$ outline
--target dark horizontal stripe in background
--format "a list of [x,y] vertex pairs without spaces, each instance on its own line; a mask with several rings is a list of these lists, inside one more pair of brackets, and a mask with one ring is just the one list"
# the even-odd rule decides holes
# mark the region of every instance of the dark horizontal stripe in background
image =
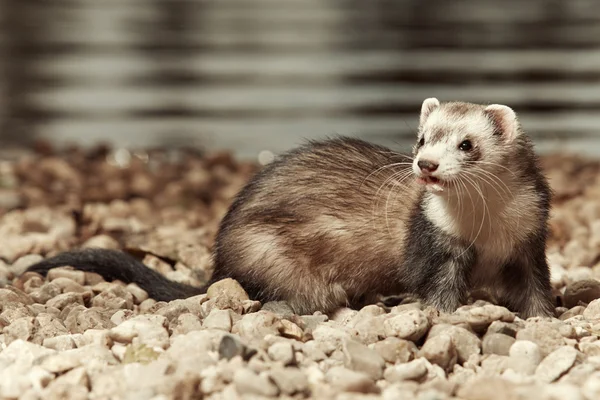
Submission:
[[74,141],[87,145],[102,139],[118,145],[142,147],[186,143],[233,149],[241,156],[255,157],[261,150],[280,152],[300,142],[302,138],[318,138],[333,134],[347,134],[390,145],[411,146],[422,99],[435,95],[441,99],[504,103],[514,107],[541,150],[571,148],[600,156],[600,9],[597,0],[510,0],[501,2],[489,0],[383,0],[375,1],[353,0],[169,0],[54,0],[50,2],[0,0],[0,106],[1,138],[6,141],[25,141],[39,135],[59,142]]

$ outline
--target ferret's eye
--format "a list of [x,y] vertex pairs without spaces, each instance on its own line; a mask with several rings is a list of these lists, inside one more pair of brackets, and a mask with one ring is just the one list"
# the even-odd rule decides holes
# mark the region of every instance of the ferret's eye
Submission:
[[423,136],[419,141],[418,144],[419,147],[423,146],[425,142],[425,140]]
[[464,140],[459,144],[458,148],[463,151],[468,151],[472,149],[472,145],[470,141],[468,140]]

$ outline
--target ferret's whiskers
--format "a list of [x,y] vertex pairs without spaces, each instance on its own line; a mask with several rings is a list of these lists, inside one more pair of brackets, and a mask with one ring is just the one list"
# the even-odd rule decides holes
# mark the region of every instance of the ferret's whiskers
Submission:
[[474,188],[481,198],[484,211],[482,215],[481,222],[479,229],[475,237],[471,242],[471,244],[458,256],[460,257],[474,245],[480,234],[484,224],[485,220],[486,212],[489,217],[489,210],[488,210],[486,201],[484,196],[476,182],[474,181],[466,175],[464,177]]
[[504,191],[505,194],[509,196],[509,197],[513,195],[512,190],[507,186],[505,182],[495,174],[479,167],[475,167],[474,169],[473,167],[473,172],[479,173],[483,175],[492,179],[497,187]]
[[[388,206],[390,197],[397,187],[403,184],[406,179],[412,174],[412,171],[408,171],[411,173],[404,174],[400,179],[393,183],[393,185],[390,189],[387,197],[384,211],[385,213],[386,227],[390,236],[392,236],[389,224],[388,211]],[[399,191],[395,192],[398,193]]]
[[467,193],[471,202],[472,209],[470,214],[469,215],[471,218],[472,224],[471,229],[471,233],[474,229],[475,225],[475,220],[473,217],[476,208],[470,191],[467,187],[464,181],[459,176],[459,180],[464,188],[466,193]]
[[505,169],[508,172],[514,176],[516,176],[515,172],[505,166],[502,165],[498,163],[486,161],[478,160],[476,161],[469,161],[470,164],[483,164],[490,165],[501,168]]
[[377,173],[385,169],[391,168],[399,166],[412,166],[412,162],[397,162],[395,163],[390,163],[378,168],[372,172],[367,175],[363,180],[359,186],[359,190],[364,184],[372,175]]
[[412,174],[412,170],[409,168],[400,171],[394,172],[391,176],[386,179],[382,185],[380,185],[375,194],[374,199],[372,213],[372,220],[375,227],[376,225],[375,223],[376,219],[377,210],[379,202],[379,195],[381,191],[391,183],[395,183],[393,182],[397,179],[402,177],[401,182],[408,176]]

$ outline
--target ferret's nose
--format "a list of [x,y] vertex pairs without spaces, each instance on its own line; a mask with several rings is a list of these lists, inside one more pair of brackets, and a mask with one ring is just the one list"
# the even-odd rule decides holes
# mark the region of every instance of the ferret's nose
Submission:
[[418,167],[424,172],[429,173],[433,172],[438,168],[439,164],[426,160],[419,160],[417,163]]

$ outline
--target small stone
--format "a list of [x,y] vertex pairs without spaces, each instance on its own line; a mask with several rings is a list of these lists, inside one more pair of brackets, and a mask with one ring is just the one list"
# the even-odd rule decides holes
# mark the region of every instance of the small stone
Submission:
[[7,326],[3,330],[5,344],[9,344],[16,340],[21,340],[26,341],[30,340],[33,336],[34,332],[34,317],[24,317],[16,320]]
[[327,356],[323,348],[322,343],[312,340],[305,343],[302,350],[304,355],[310,360],[317,362],[324,360],[328,357]]
[[46,338],[47,338],[69,333],[62,321],[58,318],[50,314],[44,313],[40,313],[35,318],[34,323],[34,327],[35,333],[32,341],[41,345]]
[[510,368],[517,372],[520,372],[526,375],[530,375],[533,374],[542,359],[541,351],[538,345],[533,342],[525,340],[516,340],[509,350],[509,360],[508,364]]
[[47,274],[48,280],[52,281],[58,278],[67,278],[73,281],[82,286],[85,285],[85,274],[83,271],[71,269],[69,268],[61,267],[59,268],[54,268],[49,270]]
[[507,356],[512,345],[515,341],[515,338],[504,334],[498,333],[493,333],[491,334],[486,334],[483,339],[482,344],[482,350],[483,354],[494,354]]
[[132,294],[134,301],[134,303],[139,305],[140,304],[144,301],[148,299],[149,297],[148,293],[144,290],[140,288],[137,284],[131,283],[126,286],[126,290],[130,292]]
[[19,303],[27,305],[31,305],[33,303],[32,299],[29,295],[13,286],[8,286],[5,288],[0,288],[0,304],[4,305],[8,303],[13,303],[11,302]]
[[167,348],[169,344],[169,335],[166,328],[167,322],[164,317],[156,315],[140,315],[125,321],[119,325],[111,329],[110,336],[113,340],[123,343],[131,343],[136,338],[138,343],[142,343],[150,347],[156,347]]
[[290,365],[295,363],[295,355],[294,350],[291,344],[287,342],[277,342],[268,347],[268,356],[274,361],[282,362],[284,366]]
[[115,310],[122,309],[132,309],[134,304],[133,295],[122,286],[114,284],[109,284],[107,290],[103,291],[93,298],[92,302],[92,306],[107,309],[111,309]]
[[353,336],[358,340],[367,345],[375,343],[385,338],[384,320],[388,318],[388,315],[378,316],[373,316],[371,315],[358,313],[350,322],[348,326],[352,328]]
[[269,334],[278,335],[283,326],[279,318],[274,314],[268,311],[260,310],[259,312],[244,315],[236,325],[237,331],[241,337],[251,340],[260,340]]
[[480,354],[481,348],[481,341],[476,335],[464,328],[446,324],[438,324],[433,326],[428,335],[426,340],[430,340],[431,338],[440,334],[446,334],[451,337],[457,352],[458,362],[462,364],[468,360],[473,354]]
[[578,315],[582,315],[586,308],[587,307],[581,306],[576,306],[566,311],[560,315],[559,319],[563,321]]
[[330,319],[343,326],[345,326],[358,315],[358,311],[348,307],[340,307],[334,311]]
[[269,380],[265,376],[258,375],[248,368],[240,368],[234,373],[233,382],[237,391],[241,395],[252,394],[269,397],[276,397],[279,393],[279,389]]
[[133,363],[137,363],[146,364],[150,363],[155,360],[159,357],[159,353],[142,343],[135,344],[131,344],[127,345],[124,353],[121,359],[124,364]]
[[583,313],[583,317],[587,319],[593,320],[597,320],[600,319],[600,299],[597,299],[590,302]]
[[449,335],[441,334],[427,340],[418,354],[434,364],[438,365],[445,370],[448,371],[457,363],[457,352],[452,339]]
[[340,390],[348,392],[367,393],[379,393],[379,391],[373,380],[366,374],[359,372],[353,371],[343,367],[333,367],[326,372],[326,380],[333,386]]
[[98,235],[92,237],[82,244],[81,248],[98,248],[118,250],[120,247],[118,242],[110,236],[106,235]]
[[52,349],[59,351],[69,350],[75,348],[76,348],[76,344],[70,334],[64,334],[66,335],[61,335],[53,337],[48,337],[43,340],[43,346],[47,348]]
[[[82,293],[86,292],[86,290],[83,286],[72,280],[64,277],[60,277],[53,280],[52,282],[60,288],[63,293],[69,292]],[[91,295],[88,296],[91,298]]]
[[230,278],[227,278],[212,284],[207,290],[206,294],[210,300],[214,301],[216,306],[221,309],[230,308],[237,312],[242,310],[243,308],[241,304],[244,301],[250,300],[248,295],[238,282]]
[[110,336],[110,331],[105,329],[87,329],[82,335],[83,339],[87,345],[95,345],[95,346],[108,348],[113,345],[113,341]]
[[25,255],[19,258],[11,265],[9,269],[15,276],[19,276],[23,274],[29,267],[43,260],[42,256],[35,254],[28,254],[30,255]]
[[111,322],[115,324],[115,326],[120,324],[134,316],[134,312],[131,310],[125,309],[121,309],[116,312],[110,318]]
[[60,310],[64,309],[68,305],[73,304],[77,304],[84,305],[83,297],[81,293],[71,292],[60,294],[51,299],[46,302],[46,305],[50,307],[54,307]]
[[491,323],[486,332],[488,334],[495,334],[493,333],[503,334],[515,338],[516,334],[519,329],[515,323],[510,323],[499,321],[495,321]]
[[520,398],[513,386],[510,382],[499,377],[480,377],[471,380],[458,389],[456,396],[461,399],[468,400],[516,400]]
[[283,319],[287,319],[292,318],[295,314],[293,310],[286,301],[272,301],[264,304],[261,309],[272,312],[280,318]]
[[429,321],[422,310],[412,309],[397,314],[385,320],[384,323],[385,334],[389,337],[394,336],[399,338],[413,341],[417,341],[424,336],[429,328]]
[[579,354],[578,351],[571,347],[567,346],[563,346],[555,350],[543,359],[535,371],[535,376],[540,380],[548,383],[553,382],[566,373],[575,363]]
[[61,288],[57,285],[51,282],[43,284],[38,290],[33,290],[30,294],[31,298],[37,303],[44,304],[48,301],[61,293]]
[[[114,325],[110,320],[109,315],[106,311],[98,308],[92,308],[88,309],[78,304],[77,306],[73,307],[65,319],[65,327],[72,333],[82,333],[89,329],[108,329],[113,327]],[[68,306],[64,309],[67,310]]]
[[281,322],[282,326],[281,333],[282,336],[300,341],[304,339],[304,333],[300,327],[295,323],[285,319],[282,319]]
[[218,349],[219,357],[229,360],[239,355],[243,359],[247,361],[255,354],[256,354],[256,350],[250,349],[235,335],[224,335],[221,340]]
[[75,355],[72,351],[64,351],[48,357],[43,360],[40,366],[51,373],[63,373],[81,365],[80,361]]
[[596,299],[600,298],[600,282],[594,279],[590,279],[586,280],[582,280],[571,283],[566,288],[563,296],[563,300],[565,307],[570,308],[574,307],[580,304],[580,302],[586,304]]
[[497,305],[489,304],[484,304],[486,305],[478,306],[474,305],[462,307],[457,310],[456,315],[461,318],[470,325],[471,329],[476,332],[485,332],[493,321],[511,322],[515,319],[515,315],[506,308]]
[[370,349],[364,345],[353,340],[347,339],[343,341],[342,349],[344,356],[344,364],[346,368],[356,371],[364,373],[374,380],[380,379],[383,375],[383,369],[385,366],[385,360],[374,350]]
[[177,319],[181,315],[190,311],[185,300],[178,299],[170,302],[166,305],[157,310],[154,314],[163,316],[169,321],[173,321]]
[[77,367],[56,378],[53,383],[60,385],[62,384],[72,386],[85,387],[87,392],[88,380],[88,376],[86,371],[84,367]]
[[318,315],[301,316],[300,318],[304,323],[304,328],[305,332],[309,333],[313,334],[312,333],[320,324],[325,322],[328,321],[328,316],[323,314]]
[[231,316],[229,310],[222,310],[214,308],[204,320],[203,323],[203,327],[207,329],[217,329],[225,331],[230,333],[232,326],[232,321]]
[[391,382],[415,381],[420,381],[428,372],[426,359],[419,358],[407,363],[393,365],[386,368],[384,372],[384,379]]
[[413,342],[394,337],[390,337],[374,344],[372,348],[382,356],[385,361],[393,364],[398,363],[405,363],[412,360],[418,352],[418,349]]
[[565,344],[564,338],[556,328],[556,327],[550,324],[542,322],[538,322],[532,325],[528,325],[517,333],[516,337],[517,341],[526,340],[536,343],[539,347],[542,357],[544,357],[553,351]]
[[298,394],[309,395],[309,385],[307,377],[300,369],[287,367],[285,368],[281,368],[275,369],[270,372],[270,376],[272,380],[282,393],[292,396]]

